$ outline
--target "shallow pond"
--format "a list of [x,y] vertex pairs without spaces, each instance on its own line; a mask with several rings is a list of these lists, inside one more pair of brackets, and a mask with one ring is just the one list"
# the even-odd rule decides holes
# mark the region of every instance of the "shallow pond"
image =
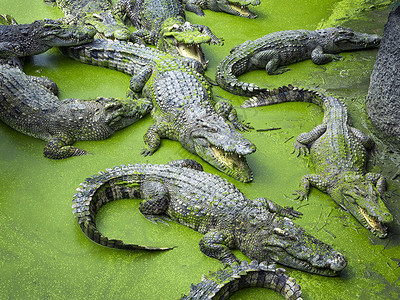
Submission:
[[[138,200],[121,200],[107,205],[101,209],[96,220],[99,228],[107,236],[122,239],[127,242],[159,246],[178,246],[171,251],[159,253],[117,251],[98,246],[84,236],[72,214],[71,202],[75,189],[87,177],[111,166],[132,163],[165,163],[171,160],[184,158],[201,159],[184,150],[177,142],[163,140],[160,149],[151,157],[140,156],[145,131],[153,123],[150,115],[139,122],[115,134],[112,138],[102,141],[80,142],[75,145],[89,151],[91,155],[59,161],[52,161],[42,156],[44,142],[24,135],[0,123],[0,185],[0,261],[1,265],[0,288],[3,299],[105,299],[177,299],[180,295],[189,291],[190,284],[200,282],[201,275],[222,267],[221,263],[202,254],[197,246],[202,235],[178,224],[155,225],[145,220],[138,210]],[[313,189],[306,204],[289,199],[292,191],[297,188],[301,176],[313,172],[313,166],[306,160],[291,154],[293,137],[318,125],[322,119],[321,109],[301,102],[254,109],[238,109],[240,117],[250,122],[256,129],[278,127],[282,130],[263,132],[252,131],[244,134],[258,146],[257,152],[248,157],[248,161],[254,172],[254,182],[247,184],[239,183],[204,163],[205,170],[222,176],[234,183],[250,198],[266,196],[280,204],[295,206],[305,215],[297,222],[313,235],[330,244],[348,257],[348,266],[338,278],[328,278],[286,268],[302,287],[304,299],[400,299],[400,211],[398,171],[389,160],[380,162],[379,155],[372,159],[369,168],[376,172],[383,172],[390,180],[387,204],[395,217],[388,239],[381,240],[373,236],[350,216],[335,205],[327,195]],[[318,0],[296,1],[264,1],[254,9],[260,18],[250,20],[208,11],[204,19],[188,12],[187,17],[191,22],[208,25],[216,35],[225,39],[224,47],[212,46],[203,47],[209,62],[208,76],[213,77],[217,64],[234,45],[280,30],[309,29],[350,24],[355,30],[381,34],[389,9],[374,10],[370,4],[362,8],[358,5],[380,1],[324,1]],[[364,110],[364,101],[377,50],[343,53],[341,61],[319,66],[307,61],[290,66],[291,71],[278,76],[267,76],[264,71],[255,71],[243,76],[245,80],[269,87],[276,87],[290,83],[301,86],[322,87],[342,97],[349,107],[353,124],[366,132],[371,132]],[[61,55],[56,48],[28,60],[25,69],[28,74],[48,76],[60,86],[60,98],[123,97],[128,87],[129,77],[118,72],[78,63]],[[0,0],[0,13],[12,14],[19,23],[28,23],[37,19],[62,17],[62,13],[57,8],[46,6],[42,0]],[[274,292],[263,289],[246,289],[235,294],[231,299],[283,299]],[[215,86],[214,94],[230,99],[236,108],[246,99],[231,95]]]

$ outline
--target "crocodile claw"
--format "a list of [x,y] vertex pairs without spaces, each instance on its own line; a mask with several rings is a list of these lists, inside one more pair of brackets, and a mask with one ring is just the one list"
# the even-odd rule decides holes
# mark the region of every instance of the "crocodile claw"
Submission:
[[302,144],[297,141],[293,144],[294,150],[291,152],[293,153],[297,152],[297,157],[301,156],[303,157],[307,156],[310,152],[309,148],[305,145]]
[[303,192],[305,191],[300,190],[296,190],[291,194],[295,196],[294,199],[295,200],[297,200],[301,201],[306,200],[307,202],[308,198],[308,197],[306,193]]

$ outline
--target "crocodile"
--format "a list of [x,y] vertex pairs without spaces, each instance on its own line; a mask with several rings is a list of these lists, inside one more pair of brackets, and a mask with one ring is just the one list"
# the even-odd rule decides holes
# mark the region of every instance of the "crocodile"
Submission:
[[53,47],[74,45],[86,43],[92,40],[95,32],[91,27],[79,27],[62,24],[61,20],[52,20],[48,19],[35,21],[29,24],[17,24],[15,20],[10,16],[3,15],[1,17],[3,21],[0,26],[0,58],[22,57],[34,55],[42,53]]
[[182,0],[185,6],[186,10],[194,13],[200,16],[204,16],[203,9],[208,9],[212,11],[219,12],[223,12],[237,16],[253,19],[258,17],[256,14],[248,9],[249,5],[256,6],[260,4],[260,0],[206,0]]
[[347,264],[346,258],[330,246],[316,239],[290,219],[303,215],[289,207],[283,207],[266,198],[248,199],[231,183],[217,175],[204,172],[201,164],[193,160],[183,159],[163,165],[141,164],[132,164],[113,167],[90,177],[81,183],[73,197],[72,204],[73,212],[82,230],[92,241],[107,247],[119,249],[139,249],[155,251],[166,251],[172,247],[157,247],[126,243],[120,240],[110,239],[102,234],[96,227],[95,218],[98,210],[108,202],[125,198],[142,198],[139,209],[145,218],[153,223],[164,222],[169,219],[203,234],[199,244],[202,253],[212,258],[218,259],[224,264],[231,265],[240,261],[230,250],[238,249],[252,260],[274,262],[304,271],[327,276],[337,276]]
[[336,27],[317,30],[313,31],[309,30],[297,30],[281,31],[269,34],[253,41],[249,40],[235,47],[231,50],[229,55],[222,59],[217,67],[216,76],[216,81],[221,88],[231,93],[244,96],[254,96],[267,89],[261,88],[253,83],[239,81],[237,77],[245,73],[253,70],[265,68],[266,72],[271,75],[280,74],[289,70],[285,66],[297,62],[310,59],[316,64],[324,64],[339,59],[338,53],[345,51],[364,49],[378,47],[381,39],[378,35],[355,32],[351,28]]
[[159,50],[167,52],[174,55],[178,55],[193,58],[199,61],[206,67],[207,63],[200,45],[204,43],[208,43],[223,45],[222,40],[217,38],[206,25],[192,24],[186,21],[185,13],[181,1],[177,0],[119,0],[114,9],[120,16],[126,15],[138,31],[133,32],[133,36],[136,37],[136,41],[142,40],[147,43],[152,45],[156,45]]
[[121,40],[129,40],[131,36],[130,30],[119,17],[114,14],[113,9],[113,5],[111,0],[44,0],[45,3],[52,6],[56,6],[63,11],[66,17],[66,21],[70,24],[84,26],[90,25],[95,27],[100,37],[109,38],[113,38]]
[[367,157],[367,150],[373,149],[374,141],[360,130],[351,126],[346,106],[341,100],[318,91],[297,88],[289,86],[262,93],[247,100],[242,106],[246,108],[293,101],[313,103],[323,108],[324,114],[323,123],[307,133],[302,133],[297,137],[294,147],[300,154],[305,155],[310,154],[316,173],[302,176],[299,190],[295,191],[296,198],[302,200],[307,199],[311,186],[315,187],[324,192],[328,193],[337,204],[356,218],[362,225],[379,238],[387,238],[387,225],[393,221],[393,217],[385,205],[383,197],[386,189],[386,182],[383,175],[366,171]]
[[45,157],[52,159],[60,159],[87,154],[87,151],[71,146],[72,142],[86,140],[99,140],[108,138],[116,131],[131,124],[146,114],[150,112],[152,105],[148,102],[129,99],[106,98],[100,97],[91,100],[71,99],[60,100],[55,94],[57,90],[56,84],[46,77],[27,76],[18,63],[11,63],[9,59],[0,59],[0,106],[0,120],[12,128],[24,134],[46,141],[43,153]]
[[132,76],[131,81],[131,90],[135,93],[142,93],[141,97],[153,102],[152,116],[155,123],[147,131],[144,137],[145,145],[142,155],[152,155],[159,147],[162,138],[167,138],[178,141],[186,149],[190,152],[196,154],[211,165],[239,181],[248,182],[252,180],[252,172],[246,161],[246,155],[253,153],[257,148],[237,130],[247,130],[249,126],[238,120],[236,111],[230,103],[224,100],[216,102],[213,97],[212,87],[203,75],[205,70],[197,60],[177,57],[143,45],[128,42],[103,40],[98,39],[89,44],[73,47],[66,47],[62,49],[65,54],[79,61],[118,70]]
[[228,299],[232,294],[241,289],[251,287],[261,287],[271,289],[281,294],[285,299],[294,300],[302,300],[301,295],[302,294],[301,287],[297,284],[295,279],[286,275],[284,268],[276,268],[274,264],[269,264],[265,262],[258,263],[257,261],[251,261],[249,265],[248,261],[243,261],[239,264],[235,264],[228,268],[223,269],[210,273],[206,276],[203,275],[202,280],[199,284],[191,286],[190,292],[179,299],[184,300],[217,299]]

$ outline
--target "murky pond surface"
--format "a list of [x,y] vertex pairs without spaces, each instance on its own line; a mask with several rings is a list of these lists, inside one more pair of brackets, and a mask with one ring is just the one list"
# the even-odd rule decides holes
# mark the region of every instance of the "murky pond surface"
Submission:
[[[192,158],[202,163],[201,159],[184,150],[177,142],[163,140],[160,149],[151,157],[140,156],[145,131],[153,122],[149,115],[139,122],[115,134],[112,138],[102,141],[80,142],[75,145],[89,151],[91,155],[59,161],[52,161],[42,156],[44,142],[21,134],[0,122],[0,228],[0,281],[1,299],[105,299],[176,299],[190,289],[190,284],[200,282],[201,275],[222,267],[221,263],[202,254],[197,246],[202,235],[178,224],[155,225],[145,220],[138,210],[138,200],[123,200],[108,204],[98,213],[97,226],[108,236],[140,244],[178,247],[165,253],[130,252],[108,249],[92,243],[81,232],[72,214],[71,202],[75,189],[87,177],[111,166],[132,163],[165,163],[173,159]],[[381,240],[373,236],[352,217],[343,211],[325,194],[313,189],[308,202],[303,204],[290,199],[291,192],[297,188],[301,175],[313,173],[313,166],[308,161],[291,154],[293,137],[320,124],[323,115],[317,106],[301,103],[291,103],[255,109],[238,109],[240,117],[250,122],[256,129],[278,127],[282,130],[263,132],[252,131],[244,134],[257,145],[258,150],[247,159],[254,172],[254,182],[247,184],[239,183],[204,163],[205,170],[222,176],[234,183],[250,198],[266,196],[280,204],[295,206],[305,215],[297,222],[312,234],[346,255],[349,264],[340,277],[328,278],[286,268],[302,287],[304,299],[399,299],[400,295],[400,184],[395,176],[398,171],[389,160],[381,161],[379,154],[371,160],[369,170],[384,173],[389,179],[387,205],[395,217],[388,239]],[[250,20],[208,11],[204,19],[188,12],[187,17],[191,22],[208,25],[216,35],[225,39],[224,47],[212,46],[203,47],[210,64],[206,75],[213,77],[217,65],[233,46],[278,30],[313,29],[335,25],[350,24],[355,30],[381,34],[389,9],[372,10],[369,4],[361,9],[359,5],[375,1],[324,1],[318,0],[296,1],[264,1],[254,9],[260,18]],[[347,103],[354,125],[366,132],[371,132],[364,110],[364,101],[377,50],[342,53],[342,60],[318,67],[309,60],[290,66],[291,71],[278,76],[269,76],[260,70],[241,76],[246,80],[268,87],[276,87],[287,84],[312,87],[319,86],[337,94]],[[118,72],[78,63],[62,56],[56,48],[28,60],[25,69],[28,74],[49,76],[60,88],[60,98],[124,97],[129,84],[129,77]],[[62,17],[62,13],[57,8],[46,6],[42,0],[0,0],[0,13],[12,14],[19,23],[28,23],[37,19]],[[248,289],[236,293],[232,299],[283,299],[274,292],[263,289]],[[230,99],[236,108],[244,101],[244,97],[234,96],[215,86],[214,94]]]

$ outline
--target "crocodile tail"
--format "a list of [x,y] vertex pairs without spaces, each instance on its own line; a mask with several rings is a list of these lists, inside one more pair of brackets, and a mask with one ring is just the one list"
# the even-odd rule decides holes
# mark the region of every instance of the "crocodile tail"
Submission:
[[280,293],[285,299],[296,300],[301,300],[301,287],[297,284],[295,279],[286,275],[285,270],[281,268],[275,269],[275,265],[269,265],[263,262],[259,264],[255,261],[251,261],[250,265],[247,261],[243,261],[240,265],[233,265],[229,268],[221,270],[203,277],[201,282],[196,285],[192,285],[189,293],[181,298],[186,300],[193,299],[225,299],[231,296],[232,294],[240,289],[251,287],[261,287],[268,288]]
[[129,168],[133,165],[112,168],[86,179],[78,188],[76,193],[73,198],[72,205],[74,215],[78,220],[78,222],[84,234],[90,239],[96,243],[111,248],[129,250],[139,250],[160,251],[173,249],[169,247],[156,247],[134,244],[125,244],[122,240],[110,239],[102,234],[97,228],[94,220],[99,209],[105,204],[114,200],[130,198],[140,198],[139,188],[131,187],[140,182],[141,176],[136,168],[133,172],[129,172]]
[[313,103],[321,107],[323,106],[322,103],[324,98],[325,98],[321,92],[314,90],[299,88],[290,85],[271,90],[263,91],[257,95],[250,98],[243,103],[240,107],[243,108],[265,106],[279,103],[292,102],[306,102]]

